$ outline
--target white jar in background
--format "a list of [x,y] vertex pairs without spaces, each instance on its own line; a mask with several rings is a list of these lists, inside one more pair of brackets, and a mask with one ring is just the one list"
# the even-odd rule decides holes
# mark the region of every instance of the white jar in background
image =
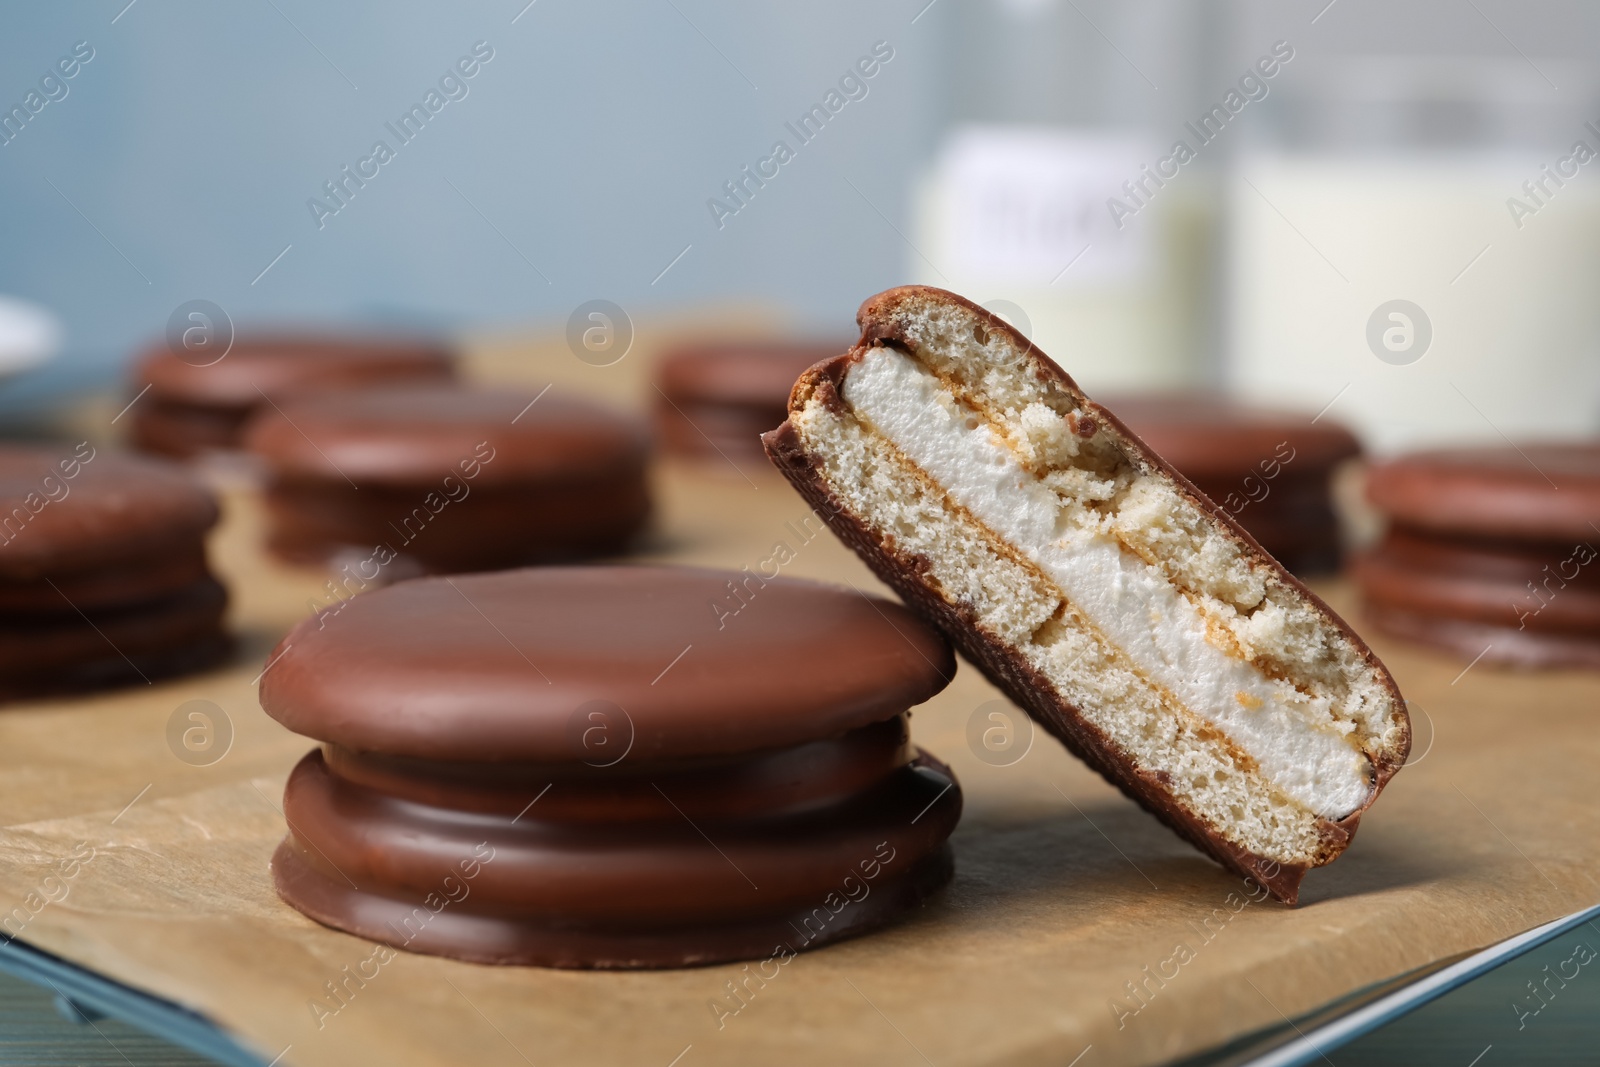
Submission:
[[1155,139],[1098,131],[998,125],[968,125],[952,131],[918,194],[908,267],[915,281],[947,288],[984,304],[1022,328],[1091,392],[1181,387],[1196,382],[1202,372],[1204,284],[1213,230],[1212,175],[1186,172],[1154,191],[1133,218],[1113,219],[1107,200],[1162,155]]
[[0,295],[0,380],[34,368],[48,361],[56,355],[61,343],[62,330],[59,320],[47,309],[23,299]]

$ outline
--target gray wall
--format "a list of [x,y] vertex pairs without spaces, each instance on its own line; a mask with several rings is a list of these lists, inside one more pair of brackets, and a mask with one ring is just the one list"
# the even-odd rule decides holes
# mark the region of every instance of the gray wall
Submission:
[[[945,4],[912,23],[921,5],[850,0],[762,6],[691,0],[537,0],[456,3],[137,0],[87,3],[12,5],[0,16],[0,105],[9,110],[81,39],[96,54],[0,153],[0,290],[43,302],[66,320],[68,355],[54,370],[10,389],[13,407],[66,384],[101,379],[135,344],[159,334],[173,308],[196,297],[216,301],[239,323],[286,317],[298,320],[411,320],[444,326],[564,319],[576,304],[600,296],[637,310],[687,300],[760,297],[792,307],[801,319],[843,330],[862,295],[903,279],[906,185],[934,141]],[[481,39],[495,56],[336,216],[319,229],[305,203],[346,164],[354,167],[396,119]],[[785,130],[881,39],[895,56],[737,215],[716,226],[705,202],[743,167],[767,155]],[[689,244],[691,250],[654,286],[651,281]],[[285,246],[293,246],[258,282],[251,282]]]
[[[1600,5],[1569,0],[1336,0],[1173,0],[816,0],[806,4],[676,0],[472,0],[451,3],[289,0],[89,0],[8,5],[0,16],[0,109],[10,110],[81,39],[96,55],[0,152],[0,289],[53,307],[67,323],[67,355],[50,371],[0,389],[0,406],[27,406],[62,388],[104,383],[133,346],[159,334],[176,306],[198,297],[218,302],[241,324],[275,319],[410,322],[443,327],[561,321],[580,302],[603,296],[637,312],[679,303],[754,297],[791,308],[803,324],[839,332],[862,295],[907,278],[910,185],[948,120],[978,118],[1141,123],[1163,130],[1218,91],[1271,38],[1288,34],[1307,57],[1378,52],[1563,57],[1591,71],[1600,36]],[[495,56],[338,214],[319,229],[305,205],[345,165],[355,166],[400,115],[481,39]],[[800,147],[783,126],[809,109],[880,39],[895,56],[811,143]],[[719,230],[705,202],[784,137],[798,155]],[[1561,105],[1581,115],[1594,96],[1565,85]]]

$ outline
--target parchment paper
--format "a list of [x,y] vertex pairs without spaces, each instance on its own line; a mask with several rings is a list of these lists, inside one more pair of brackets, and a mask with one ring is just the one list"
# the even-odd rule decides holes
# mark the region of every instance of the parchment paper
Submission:
[[[1264,901],[1116,794],[1040,732],[1015,764],[992,767],[968,740],[975,713],[980,737],[999,696],[966,664],[950,688],[914,714],[916,740],[954,766],[966,795],[966,814],[954,838],[958,875],[944,896],[897,928],[794,958],[766,979],[738,965],[653,973],[582,973],[482,967],[401,952],[379,966],[371,943],[318,926],[275,899],[266,865],[285,828],[278,807],[286,773],[311,744],[269,721],[256,705],[255,682],[272,641],[318,597],[322,575],[271,565],[256,551],[261,518],[247,488],[230,489],[212,556],[230,583],[243,650],[234,666],[210,674],[98,697],[16,706],[0,713],[0,906],[22,940],[206,1014],[284,1064],[719,1064],[723,1063],[1098,1064],[1164,1062],[1299,1014],[1360,987],[1497,940],[1600,899],[1600,813],[1591,791],[1600,755],[1600,676],[1572,673],[1524,674],[1472,666],[1375,638],[1414,708],[1417,753],[1374,808],[1345,857],[1308,877],[1299,909]],[[653,558],[754,568],[784,542],[795,556],[783,573],[879,587],[827,533],[801,543],[794,530],[807,508],[762,462],[663,465]],[[611,369],[582,366],[559,345],[484,343],[476,350],[475,374],[641,398],[650,344]],[[182,762],[167,740],[174,709],[195,698],[215,702],[232,725],[232,747],[208,767]],[[1322,585],[1339,610],[1351,609],[1346,588]]]

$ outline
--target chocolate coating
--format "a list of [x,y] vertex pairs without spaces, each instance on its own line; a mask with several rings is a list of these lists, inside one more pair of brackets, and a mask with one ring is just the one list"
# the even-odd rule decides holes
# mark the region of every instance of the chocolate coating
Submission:
[[1592,633],[1564,633],[1557,631],[1527,629],[1448,616],[1429,611],[1416,611],[1371,599],[1364,605],[1367,620],[1380,631],[1447,652],[1467,662],[1475,661],[1519,669],[1544,669],[1567,668],[1600,669],[1600,640]]
[[1355,562],[1354,573],[1369,602],[1417,612],[1478,621],[1530,631],[1587,632],[1600,642],[1600,566],[1595,565],[1594,537],[1587,547],[1556,543],[1487,542],[1432,536],[1393,526],[1377,546]]
[[284,794],[289,835],[272,860],[282,898],[318,921],[396,946],[482,962],[601,968],[680,966],[791,953],[884,925],[945,884],[952,870],[946,839],[960,816],[960,793],[948,769],[910,744],[905,710],[943,688],[955,668],[948,645],[897,605],[791,578],[751,582],[737,614],[720,616],[712,608],[744,574],[659,567],[554,568],[408,582],[355,598],[336,617],[306,620],[286,637],[262,683],[262,706],[286,726],[327,742],[298,765]]
[[401,337],[350,337],[284,334],[237,338],[225,356],[213,364],[197,366],[177,355],[164,343],[149,348],[138,358],[134,370],[134,392],[148,385],[150,391],[132,410],[131,440],[142,450],[185,458],[205,449],[238,448],[246,422],[257,410],[295,395],[393,382],[445,382],[454,377],[454,354],[434,341]]
[[1500,447],[1467,448],[1421,452],[1374,466],[1368,475],[1367,492],[1373,504],[1397,522],[1411,527],[1446,534],[1556,541],[1595,539],[1600,521],[1600,442],[1587,441]]
[[352,549],[368,555],[380,544],[434,572],[466,571],[598,556],[622,551],[641,531],[651,510],[645,475],[648,442],[636,423],[606,408],[576,398],[507,389],[395,387],[305,399],[261,415],[247,432],[247,447],[263,459],[271,475],[266,496],[273,522],[268,544],[279,554],[297,562],[325,560]]
[[1361,454],[1360,443],[1351,431],[1333,422],[1293,412],[1254,407],[1216,394],[1189,393],[1109,397],[1105,402],[1137,436],[1190,479],[1241,476],[1257,471],[1261,461],[1272,458],[1280,443],[1288,442],[1296,454],[1285,466],[1325,469]]
[[1332,501],[1331,478],[1337,465],[1361,454],[1355,434],[1331,421],[1312,422],[1308,416],[1247,406],[1219,396],[1199,393],[1110,398],[1105,403],[1151,448],[1247,529],[1264,548],[1294,573],[1302,575],[1337,571],[1340,560],[1340,529]]
[[345,781],[418,804],[513,817],[526,807],[528,784],[561,786],[541,801],[540,818],[571,824],[604,824],[656,818],[662,805],[659,789],[668,791],[681,812],[693,819],[727,820],[730,796],[738,796],[740,817],[763,818],[797,815],[829,805],[840,796],[862,792],[911,759],[904,715],[860,727],[843,735],[781,748],[649,763],[621,760],[615,763],[494,763],[426,760],[362,752],[332,744],[323,745],[323,758],[331,773]]
[[573,735],[572,713],[588,702],[607,702],[626,711],[637,756],[651,760],[747,752],[835,735],[897,714],[940,691],[954,674],[953,656],[944,641],[899,605],[805,581],[690,568],[613,566],[544,568],[407,582],[350,600],[334,617],[303,619],[279,646],[289,650],[261,682],[261,706],[292,731],[359,750],[436,760],[569,762],[590,757]]
[[785,416],[788,395],[796,378],[809,366],[839,353],[848,343],[756,340],[715,342],[677,348],[666,353],[657,367],[656,431],[665,450],[687,456],[716,457],[719,453],[736,458],[760,456],[760,435]]
[[209,451],[235,450],[239,447],[244,427],[255,408],[208,408],[180,401],[160,399],[147,394],[129,415],[129,442],[132,447],[146,453],[184,459]]
[[903,917],[950,881],[954,869],[948,846],[942,845],[902,870],[883,874],[867,896],[849,903],[847,875],[841,875],[840,887],[784,916],[684,928],[608,930],[602,927],[549,923],[440,907],[437,913],[422,900],[401,899],[355,889],[307,863],[308,854],[286,839],[272,857],[275,885],[283,898],[319,922],[401,948],[488,964],[531,965],[573,969],[643,969],[706,965],[743,959],[784,962],[795,953],[870,932]]
[[1569,543],[1446,536],[1392,525],[1381,542],[1354,562],[1353,574],[1362,592],[1367,615],[1378,629],[1471,659],[1517,667],[1600,667],[1600,568],[1596,550],[1600,537]]
[[[641,765],[626,792],[598,773],[592,783],[571,775],[553,784],[533,769],[517,783],[504,779],[504,800],[494,814],[420,804],[351,782],[333,771],[323,752],[311,752],[295,770],[283,802],[291,833],[274,858],[274,876],[284,897],[320,921],[390,944],[484,962],[570,967],[660,967],[764,956],[782,942],[798,951],[885,924],[947,880],[951,869],[944,843],[960,815],[960,798],[947,769],[928,757],[908,754],[868,784],[789,811],[750,812],[745,804],[763,799],[761,780],[734,762],[725,784],[715,767],[676,771],[669,765]],[[410,940],[396,918],[424,905],[429,893],[449,895],[442,879],[479,844],[494,856],[468,883],[468,896],[447,907],[459,929],[427,928]],[[810,921],[819,936],[807,937],[805,919],[845,897],[847,875],[870,892],[848,908],[848,923]],[[689,813],[680,799],[686,789],[700,794],[701,810]],[[854,734],[828,743],[848,749]],[[613,815],[618,791],[630,800]],[[861,864],[882,869],[866,880]]]
[[79,447],[0,447],[0,658],[0,700],[73,691],[199,669],[218,661],[231,647],[221,625],[227,596],[206,567],[204,537],[219,515],[213,498],[191,475],[173,464]]
[[1367,616],[1378,629],[1471,659],[1517,667],[1600,667],[1600,443],[1581,442],[1498,448],[1469,448],[1420,452],[1375,466],[1368,475],[1368,496],[1389,515],[1390,527],[1380,543],[1355,562],[1354,575],[1362,591]]
[[374,545],[387,545],[414,561],[419,572],[449,573],[512,567],[532,562],[561,561],[623,554],[635,540],[650,506],[644,482],[636,472],[583,484],[476,489],[464,504],[428,505],[427,489],[366,488],[352,493],[346,483],[316,485],[287,481],[270,484],[264,496],[271,520],[267,546],[282,559],[305,564],[324,563],[343,552],[362,557],[371,556]]
[[76,617],[79,610],[89,613],[157,601],[183,591],[210,577],[203,545],[198,538],[192,543],[179,542],[176,547],[154,551],[144,557],[121,559],[109,564],[55,572],[32,580],[0,581],[0,613],[17,613],[46,617],[62,615]]
[[184,541],[195,546],[217,519],[218,511],[212,495],[193,477],[173,463],[82,447],[7,446],[0,449],[0,583],[37,581],[43,576],[145,560],[171,550]]
[[[1092,769],[1203,852],[1244,877],[1256,879],[1279,900],[1294,904],[1307,867],[1279,863],[1241,848],[1189,810],[1159,777],[1135,766],[1112,739],[1055,690],[1049,680],[1011,647],[979,624],[969,605],[949,600],[925,578],[926,561],[903,554],[893,542],[868,527],[831,488],[824,470],[825,458],[810,451],[793,421],[788,419],[762,437],[767,456],[845,544],[926,621],[939,629],[985,676]],[[901,304],[929,297],[980,317],[987,331],[1008,333],[1014,346],[1035,356],[1037,372],[1081,397],[1074,380],[1004,320],[956,294],[922,286],[906,286],[882,292],[864,302],[856,315],[863,332],[858,347],[806,372],[790,401],[798,407],[812,390],[825,403],[843,406],[840,388],[848,367],[867,347],[882,343],[909,348],[913,344],[898,313]],[[1148,447],[1110,410],[1084,396],[1080,403],[1142,461],[1170,476],[1194,505],[1211,516],[1244,551],[1279,569],[1281,579],[1321,612],[1326,625],[1337,628],[1359,652],[1401,708],[1405,704],[1391,676],[1357,634],[1302,583],[1265,553],[1238,521],[1197,490],[1176,468]],[[1353,839],[1362,815],[1405,761],[1410,729],[1398,755],[1374,761],[1373,789],[1363,807],[1337,821],[1323,820],[1319,829],[1334,857]]]
[[173,596],[112,611],[89,611],[56,617],[8,619],[0,628],[0,700],[76,691],[204,669],[218,662],[232,647],[222,625],[227,596],[222,586],[207,576]]

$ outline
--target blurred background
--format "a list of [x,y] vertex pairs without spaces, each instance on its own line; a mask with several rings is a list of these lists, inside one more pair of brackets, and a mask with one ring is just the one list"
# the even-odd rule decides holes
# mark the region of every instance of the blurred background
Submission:
[[643,334],[663,315],[753,313],[780,330],[845,337],[860,299],[892,284],[918,280],[953,288],[1012,319],[1092,390],[1206,387],[1337,416],[1379,453],[1430,442],[1588,434],[1600,424],[1600,165],[1600,8],[1578,2],[1311,0],[958,0],[742,5],[705,0],[396,2],[101,0],[11,8],[0,43],[0,218],[0,357],[19,370],[0,385],[0,412],[16,432],[89,392],[121,389],[124,362],[190,300],[210,300],[242,327],[263,323],[411,326],[452,334],[558,333],[577,306],[601,298],[625,308]]

